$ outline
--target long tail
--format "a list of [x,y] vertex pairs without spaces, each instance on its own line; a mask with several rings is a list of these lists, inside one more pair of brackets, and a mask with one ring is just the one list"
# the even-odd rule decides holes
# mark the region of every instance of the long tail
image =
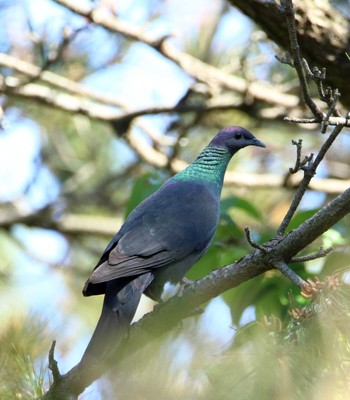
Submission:
[[127,284],[119,281],[109,282],[106,289],[102,311],[97,325],[90,341],[84,353],[80,363],[91,365],[99,364],[107,358],[112,355],[119,344],[126,334],[129,326],[134,316],[142,294],[153,279],[151,272],[138,277]]

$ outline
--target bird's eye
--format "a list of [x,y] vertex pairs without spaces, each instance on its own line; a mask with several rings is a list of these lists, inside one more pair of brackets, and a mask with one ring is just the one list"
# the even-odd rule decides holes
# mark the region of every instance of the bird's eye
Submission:
[[235,133],[235,139],[239,140],[240,139],[242,138],[242,134],[240,132],[236,132],[238,133]]

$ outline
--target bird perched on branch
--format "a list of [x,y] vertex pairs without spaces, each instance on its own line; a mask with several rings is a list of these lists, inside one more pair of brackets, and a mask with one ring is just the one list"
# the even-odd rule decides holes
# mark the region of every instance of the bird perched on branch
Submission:
[[105,294],[102,312],[94,333],[81,361],[99,363],[112,354],[118,344],[125,335],[143,293],[155,300],[160,300],[164,286],[167,282],[178,283],[189,269],[206,251],[215,233],[218,224],[220,211],[219,205],[224,176],[229,161],[238,150],[251,145],[261,147],[266,146],[244,128],[231,126],[220,131],[192,164],[164,183],[162,187],[136,207],[108,245],[82,291],[85,296]]

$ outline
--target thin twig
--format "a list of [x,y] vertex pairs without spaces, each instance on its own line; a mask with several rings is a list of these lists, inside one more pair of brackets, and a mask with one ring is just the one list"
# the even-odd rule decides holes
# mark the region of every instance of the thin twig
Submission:
[[302,199],[306,191],[311,180],[316,172],[318,166],[323,159],[336,138],[343,128],[344,126],[340,125],[335,127],[330,135],[322,146],[314,161],[306,169],[304,166],[304,176],[295,194],[289,209],[277,231],[275,237],[279,237],[283,235],[289,224]]
[[[63,82],[67,83],[68,79],[65,78],[50,72],[49,69],[62,60],[63,54],[66,49],[77,34],[86,29],[87,25],[74,30],[64,27],[61,35],[63,39],[60,43],[52,46],[47,55],[44,49],[44,44],[42,40],[38,43],[40,46],[43,61],[41,67],[19,60],[19,67],[16,62],[13,66],[14,69],[19,69],[24,66],[31,66],[29,69],[29,73],[24,74],[24,78],[18,81],[18,87],[25,86],[26,84],[33,83],[41,79],[43,74],[50,77],[47,79],[49,79],[56,75],[58,77],[57,82],[57,86],[60,86]],[[79,83],[72,81],[72,84],[66,87],[69,91],[73,91],[79,87]],[[7,60],[11,60],[12,56],[6,54]],[[52,84],[56,85],[56,81],[54,78]],[[83,89],[84,92],[84,85],[80,85]],[[43,79],[45,81],[45,75]]]
[[[343,119],[337,107],[337,102],[340,96],[338,89],[334,91],[330,88],[324,90],[323,83],[326,78],[326,69],[323,67],[321,71],[315,66],[312,72],[305,58],[301,58],[299,46],[297,39],[297,33],[295,23],[295,12],[293,6],[292,0],[283,0],[282,2],[287,20],[288,31],[290,40],[292,57],[288,56],[282,57],[275,57],[282,63],[287,64],[295,68],[301,85],[304,101],[315,117],[312,119],[302,119],[286,117],[285,120],[288,121],[300,123],[309,123],[322,122],[321,129],[321,133],[325,133],[328,125],[336,125],[343,122],[347,127],[349,123],[347,118],[341,122],[339,120],[335,121],[333,118],[339,118]],[[312,100],[307,82],[306,75],[307,75],[316,83],[318,90],[320,99],[328,105],[328,111],[325,115],[317,104]],[[332,114],[334,116],[331,121]]]
[[[336,90],[336,96],[332,96],[332,102],[329,106],[328,112],[325,116],[318,106],[312,99],[310,94],[305,71],[318,82],[319,91],[322,96],[327,94],[323,92],[323,88],[322,83],[325,78],[326,74],[325,70],[320,71],[318,70],[312,73],[306,61],[301,58],[297,35],[295,20],[295,13],[292,0],[282,0],[282,5],[287,21],[293,65],[297,72],[300,83],[303,93],[305,102],[314,115],[316,120],[323,121],[326,117],[326,124],[328,124],[331,114],[336,112],[336,104],[340,94]],[[281,237],[285,232],[303,197],[308,187],[311,180],[315,174],[318,166],[324,157],[326,153],[344,126],[345,125],[336,125],[331,134],[321,148],[315,160],[312,163],[312,157],[306,158],[305,163],[301,168],[304,172],[304,176],[295,194],[292,202],[288,211],[278,229],[276,233],[275,238]],[[301,143],[297,145],[297,159],[295,168],[290,170],[291,173],[295,171],[300,164],[301,150]],[[324,126],[321,127],[323,132]]]
[[287,277],[290,281],[302,288],[306,283],[303,279],[292,270],[289,268],[285,261],[281,260],[275,260],[273,263],[274,268],[278,269],[281,273]]
[[289,122],[293,122],[303,124],[310,124],[317,123],[320,121],[316,118],[308,118],[290,117],[286,116],[285,118],[284,116],[284,120]]
[[275,55],[275,57],[280,63],[288,65],[294,68],[294,66],[293,62],[289,53],[285,53],[283,56],[277,55]]
[[304,100],[306,104],[313,114],[319,121],[323,121],[323,112],[312,99],[310,93],[304,69],[297,37],[297,31],[295,21],[295,12],[292,0],[284,0],[281,1],[287,21],[288,30],[290,42],[291,50],[291,57],[300,82]]
[[[331,107],[334,100],[333,98],[332,91],[329,87],[325,90],[323,84],[326,79],[326,68],[319,69],[318,67],[314,67],[312,71],[311,70],[306,59],[302,59],[303,65],[306,72],[311,79],[316,83],[321,101],[325,102],[329,108]],[[335,117],[341,117],[341,114],[335,105],[332,112]]]
[[60,373],[58,366],[58,364],[54,357],[55,348],[56,344],[56,340],[54,340],[50,348],[48,357],[49,365],[48,365],[50,370],[51,370],[54,381],[55,382],[59,380],[62,376]]
[[[350,127],[350,120],[349,115],[345,117],[329,117],[328,120],[328,126],[331,126],[342,125],[346,127]],[[306,118],[292,117],[286,116],[285,118],[284,116],[284,121],[292,122],[296,123],[305,124],[310,124],[319,123],[320,121],[319,119],[315,118]]]
[[309,255],[296,257],[293,258],[288,262],[293,263],[305,262],[309,261],[327,256],[327,255],[334,250],[332,249],[334,248],[330,247],[324,250],[322,246],[317,252]]
[[310,156],[305,156],[303,161],[301,161],[302,141],[302,139],[299,139],[298,143],[294,140],[292,140],[292,144],[296,146],[297,150],[297,154],[295,166],[293,168],[289,168],[289,173],[293,174],[297,173],[300,170],[305,168],[305,166],[311,162],[313,158],[313,154],[311,152]]
[[336,109],[337,103],[338,100],[340,96],[340,91],[339,93],[338,89],[335,89],[331,104],[330,103],[328,111],[324,119],[321,124],[321,133],[325,133],[327,129],[329,123],[329,119]]
[[265,248],[265,247],[258,244],[253,240],[251,230],[249,226],[246,226],[244,229],[246,237],[248,242],[252,247],[261,251],[265,254],[269,251]]

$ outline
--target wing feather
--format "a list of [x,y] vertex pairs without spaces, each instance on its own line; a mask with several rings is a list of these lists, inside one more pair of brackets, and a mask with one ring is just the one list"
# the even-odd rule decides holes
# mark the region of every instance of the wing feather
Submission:
[[139,275],[152,270],[152,269],[167,265],[174,261],[174,259],[161,252],[149,257],[131,256],[127,256],[120,253],[117,246],[113,251],[112,257],[100,265],[92,274],[89,281],[93,284],[109,281],[114,279]]
[[204,251],[209,244],[215,232],[219,216],[219,201],[205,185],[191,182],[172,182],[171,180],[151,196],[144,201],[131,213],[119,232],[109,244],[87,283],[94,285],[119,278],[128,277],[142,274],[164,266],[168,266],[188,256],[192,253]]

